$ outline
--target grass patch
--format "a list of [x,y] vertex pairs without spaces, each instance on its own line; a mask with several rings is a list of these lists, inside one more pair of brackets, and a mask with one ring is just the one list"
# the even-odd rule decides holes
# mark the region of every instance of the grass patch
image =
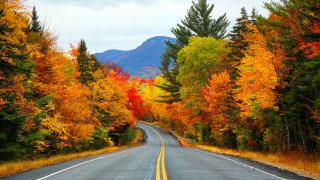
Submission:
[[45,158],[41,158],[33,160],[26,160],[14,162],[9,162],[1,163],[0,166],[0,177],[4,177],[12,175],[30,170],[46,166],[55,164],[80,158],[82,158],[108,153],[124,149],[130,147],[139,145],[142,141],[141,140],[143,136],[141,130],[136,130],[136,134],[135,137],[128,145],[122,146],[109,147],[98,150],[94,150],[75,153],[57,155]]
[[265,164],[276,167],[280,169],[289,171],[298,174],[298,175],[308,177],[314,179],[320,179],[320,161],[319,157],[313,157],[301,154],[290,152],[267,153],[256,152],[242,151],[235,150],[231,149],[224,149],[216,147],[204,145],[193,144],[189,144],[183,141],[180,143],[185,146],[194,147],[210,151],[212,152],[224,154],[236,156],[244,158],[249,159]]

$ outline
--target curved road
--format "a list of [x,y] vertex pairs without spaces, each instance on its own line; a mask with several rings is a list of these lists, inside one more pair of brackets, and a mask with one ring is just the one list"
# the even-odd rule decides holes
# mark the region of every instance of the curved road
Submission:
[[217,179],[239,179],[248,180],[252,179],[256,180],[261,179],[303,179],[288,172],[283,172],[277,169],[249,161],[238,158],[211,153],[197,149],[181,147],[177,141],[168,134],[157,127],[138,122],[138,126],[146,132],[147,138],[146,144],[142,146],[119,151],[102,155],[74,160],[45,167],[8,177],[3,179],[12,180],[24,179],[55,180],[83,180],[128,179],[132,180],[135,179],[139,180],[168,179],[172,180],[179,179],[196,179],[194,180],[206,179],[210,180]]

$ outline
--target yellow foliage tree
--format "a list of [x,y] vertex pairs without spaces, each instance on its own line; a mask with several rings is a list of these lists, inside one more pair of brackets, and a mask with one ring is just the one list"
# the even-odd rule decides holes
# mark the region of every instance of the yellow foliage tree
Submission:
[[117,79],[112,75],[112,71],[108,76],[104,77],[102,72],[99,70],[92,75],[96,78],[94,82],[89,85],[91,92],[91,100],[93,101],[94,111],[95,116],[100,118],[101,124],[102,122],[105,126],[109,126],[110,131],[121,131],[130,121],[133,117],[132,113],[128,110],[126,106],[128,102],[127,92],[129,88],[128,84]]
[[241,59],[241,63],[238,68],[240,72],[240,76],[236,82],[239,87],[235,91],[237,100],[241,102],[237,104],[239,105],[241,112],[241,116],[245,119],[251,116],[255,116],[257,111],[260,107],[263,109],[273,107],[276,101],[275,90],[276,86],[278,85],[277,80],[277,75],[276,70],[274,64],[274,56],[268,49],[266,45],[266,40],[256,27],[252,26],[251,28],[252,32],[248,32],[247,34],[244,34],[245,40],[249,44],[248,49],[244,51],[245,57]]
[[142,86],[141,95],[143,100],[148,108],[148,111],[151,112],[153,117],[145,117],[149,119],[153,118],[156,120],[160,120],[169,119],[170,117],[168,113],[168,109],[169,105],[165,103],[156,102],[161,100],[160,97],[168,95],[168,93],[157,87],[154,85],[161,85],[165,83],[165,79],[161,76],[157,76],[154,80],[154,82],[152,83],[146,83]]

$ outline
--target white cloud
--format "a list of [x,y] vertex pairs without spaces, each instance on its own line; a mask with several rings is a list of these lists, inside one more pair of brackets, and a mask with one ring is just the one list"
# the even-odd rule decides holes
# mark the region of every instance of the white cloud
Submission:
[[[99,9],[103,8],[107,6],[118,6],[123,4],[132,3],[146,5],[152,5],[158,2],[157,1],[157,0],[55,0],[56,1],[48,0],[40,0],[43,2],[49,4],[68,4],[76,6]],[[185,0],[174,0],[172,1],[180,2],[187,1]],[[158,0],[159,1],[161,1],[162,0]]]
[[[103,51],[109,49],[133,49],[139,45],[148,38],[158,35],[172,36],[170,29],[178,23],[185,17],[187,10],[191,5],[191,0],[54,0],[29,0],[27,4],[30,6],[36,5],[39,16],[42,21],[46,21],[50,25],[51,29],[59,35],[59,45],[66,49],[69,47],[69,43],[78,43],[82,37],[87,42],[89,50],[93,53]],[[208,0],[209,3],[214,3],[215,7],[212,15],[216,17],[226,12],[229,20],[233,23],[240,14],[241,7],[245,6],[249,13],[254,5],[258,9],[260,13],[266,14],[262,7],[262,1],[256,0]]]

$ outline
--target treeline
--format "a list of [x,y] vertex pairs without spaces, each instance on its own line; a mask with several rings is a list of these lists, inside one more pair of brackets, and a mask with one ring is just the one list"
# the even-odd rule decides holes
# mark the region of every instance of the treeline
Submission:
[[63,53],[57,46],[55,35],[50,32],[39,22],[37,12],[34,7],[32,13],[28,12],[22,1],[17,0],[0,1],[0,143],[0,161],[14,159],[33,158],[37,156],[93,149],[125,143],[134,138],[133,126],[136,122],[136,118],[142,116],[143,109],[141,105],[143,102],[138,94],[138,88],[142,82],[138,79],[129,82],[129,75],[116,65],[103,66],[88,52],[85,41],[81,40],[78,46],[71,46],[69,54]]
[[281,151],[296,151],[306,153],[315,153],[320,151],[320,15],[320,0],[283,0],[279,3],[273,2],[264,4],[271,14],[267,17],[259,16],[254,8],[249,14],[243,7],[241,13],[230,33],[226,35],[226,30],[229,24],[225,14],[215,19],[212,18],[213,6],[205,0],[199,0],[193,2],[185,18],[171,32],[178,38],[176,43],[167,42],[168,46],[162,58],[161,66],[162,76],[156,77],[154,85],[146,84],[142,92],[148,110],[145,116],[146,120],[157,120],[169,123],[171,128],[188,138],[196,139],[198,142],[243,150],[255,150],[272,152]]

